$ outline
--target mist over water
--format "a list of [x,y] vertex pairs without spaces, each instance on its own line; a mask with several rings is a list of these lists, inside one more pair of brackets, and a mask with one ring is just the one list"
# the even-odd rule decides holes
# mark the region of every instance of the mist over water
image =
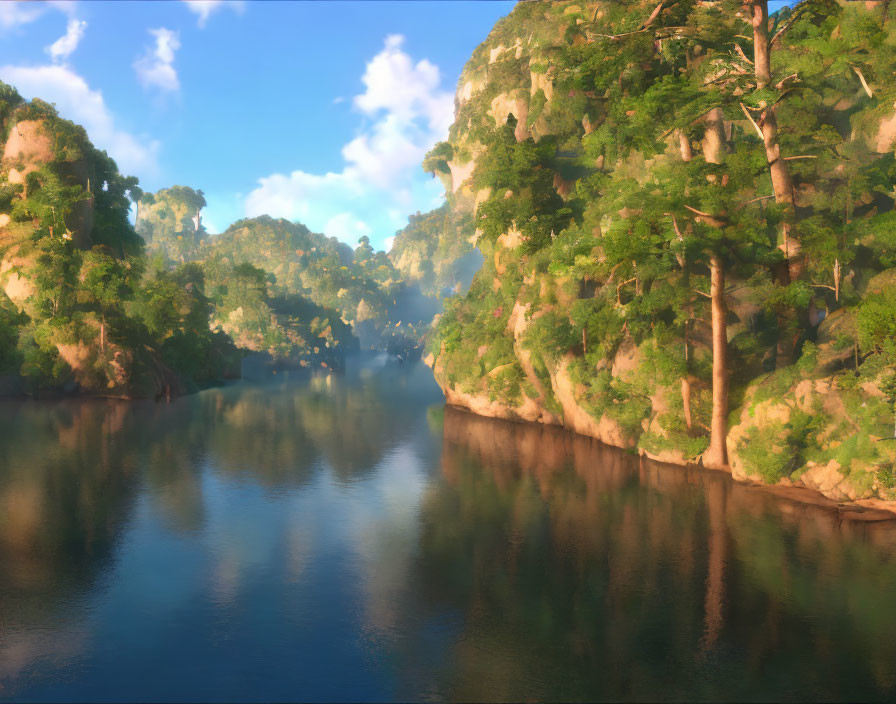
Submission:
[[896,523],[868,514],[797,503],[733,482],[724,474],[657,465],[557,429],[487,420],[448,408],[424,366],[398,367],[381,360],[339,376],[227,386],[165,404],[81,400],[0,404],[0,700],[468,700],[893,699],[896,689]]

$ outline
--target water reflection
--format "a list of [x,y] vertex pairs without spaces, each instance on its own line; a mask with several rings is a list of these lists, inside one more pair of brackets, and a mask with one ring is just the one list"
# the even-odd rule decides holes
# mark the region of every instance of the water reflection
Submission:
[[442,469],[446,482],[432,486],[424,504],[421,559],[422,587],[429,601],[452,606],[463,615],[463,628],[452,648],[452,671],[445,674],[450,699],[493,699],[844,699],[893,698],[896,669],[896,604],[886,596],[896,585],[896,522],[863,520],[880,516],[842,513],[836,509],[787,501],[760,490],[732,483],[726,475],[647,463],[555,429],[495,422],[450,409],[445,412]]
[[[308,648],[301,635],[309,620],[309,597],[297,607],[296,593],[270,594],[282,584],[318,593],[310,599],[334,596],[333,581],[365,586],[378,614],[394,609],[386,592],[400,577],[390,576],[379,589],[389,561],[406,563],[407,546],[396,553],[391,535],[400,524],[412,542],[421,467],[407,468],[414,452],[435,455],[438,439],[426,423],[426,409],[440,398],[429,375],[384,368],[374,375],[361,373],[260,386],[241,385],[211,390],[167,405],[84,400],[49,403],[0,402],[0,697],[37,698],[123,696],[174,698],[266,698],[247,689],[210,688],[201,682],[191,690],[173,674],[167,684],[137,673],[132,682],[102,680],[109,667],[140,669],[137,651],[155,660],[180,657],[191,661],[185,650],[200,648],[192,664],[225,670],[231,666],[210,641],[236,638],[232,619],[250,614],[238,628],[265,632],[258,619],[268,601],[296,614],[300,626],[279,623],[269,634]],[[374,524],[392,547],[368,533]],[[376,472],[379,479],[374,491],[363,483]],[[397,465],[394,478],[381,468],[390,462]],[[344,658],[363,657],[357,644]],[[363,558],[367,575],[346,575],[358,571]],[[370,493],[386,496],[378,508]],[[345,500],[353,486],[361,493]],[[286,651],[273,664],[285,664]]]
[[787,500],[730,481],[725,475],[653,464],[555,429],[486,420],[442,406],[427,369],[387,369],[305,382],[219,388],[168,405],[102,402],[0,403],[0,699],[293,700],[893,699],[896,694],[896,603],[896,521]]

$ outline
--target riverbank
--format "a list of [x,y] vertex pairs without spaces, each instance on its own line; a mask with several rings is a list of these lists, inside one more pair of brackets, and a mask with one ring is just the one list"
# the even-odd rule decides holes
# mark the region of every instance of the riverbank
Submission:
[[[888,517],[896,515],[896,502],[873,495],[871,489],[862,487],[847,474],[840,473],[840,465],[832,461],[824,465],[810,461],[789,476],[774,482],[763,481],[763,477],[746,469],[742,457],[747,442],[763,443],[762,451],[775,452],[775,439],[772,435],[756,437],[743,427],[762,428],[761,422],[773,416],[779,424],[783,416],[783,399],[779,396],[744,405],[742,425],[733,425],[729,441],[729,452],[732,462],[723,468],[705,469],[700,457],[689,459],[683,453],[672,448],[664,448],[654,452],[638,445],[638,435],[627,431],[619,422],[604,414],[598,421],[576,402],[572,383],[562,363],[555,369],[549,369],[552,392],[561,405],[556,411],[546,409],[537,398],[524,397],[518,405],[512,405],[484,394],[470,393],[453,387],[446,379],[437,357],[431,355],[424,361],[431,367],[448,405],[484,417],[537,425],[556,426],[577,434],[592,438],[606,445],[637,453],[648,460],[682,468],[696,468],[726,473],[739,483],[759,488],[785,498],[843,508],[850,507],[863,511],[887,512]],[[811,393],[831,395],[830,385],[817,384],[809,390],[802,390],[804,405],[810,408],[817,402]],[[642,430],[646,433],[655,423],[655,417],[644,421]]]

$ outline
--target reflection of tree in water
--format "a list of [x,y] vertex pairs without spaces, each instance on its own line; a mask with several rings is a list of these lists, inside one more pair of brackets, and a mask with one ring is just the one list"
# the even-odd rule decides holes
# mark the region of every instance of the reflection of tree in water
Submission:
[[[241,385],[214,389],[167,404],[87,400],[34,403],[6,402],[0,404],[0,565],[0,593],[40,601],[43,588],[54,593],[66,592],[68,581],[92,575],[111,550],[113,541],[129,514],[139,478],[149,490],[149,498],[175,530],[198,529],[202,524],[201,473],[208,467],[224,476],[236,476],[274,488],[297,488],[310,481],[317,461],[324,456],[338,478],[346,481],[372,469],[419,414],[419,405],[400,401],[408,391],[406,374],[379,374],[367,379],[352,378],[264,387]],[[7,612],[11,600],[0,601],[0,614]]]
[[240,386],[209,391],[196,399],[198,423],[207,435],[203,447],[208,459],[216,470],[225,476],[240,477],[273,489],[294,489],[305,485],[313,476],[314,464],[319,454],[315,439],[307,433],[302,422],[300,393],[294,386],[292,393],[285,388]]
[[239,482],[279,491],[294,491],[305,486],[318,472],[328,472],[339,482],[355,481],[375,469],[385,455],[413,434],[434,387],[430,378],[425,393],[408,387],[407,369],[395,376],[382,371],[366,378],[352,377],[265,386],[238,385],[209,390],[168,404],[80,400],[40,403],[0,403],[0,686],[6,695],[26,680],[29,668],[51,660],[59,667],[93,651],[91,620],[79,604],[89,602],[113,564],[118,544],[138,505],[148,509],[147,525],[156,531],[158,523],[171,532],[197,532],[221,517],[206,495],[210,481]]
[[[132,508],[136,487],[136,451],[120,432],[127,412],[123,404],[98,402],[83,403],[36,404],[0,403],[0,616],[0,682],[28,663],[34,655],[66,657],[78,649],[77,634],[57,618],[71,600],[83,593],[110,564],[117,541]],[[44,624],[44,629],[34,629],[33,624]]]
[[[301,421],[306,433],[315,440],[337,479],[344,482],[356,481],[370,474],[385,456],[420,419],[421,404],[416,402],[416,377],[404,369],[393,372],[386,371],[365,377],[356,375],[334,376],[329,383],[317,383],[315,393],[305,393],[300,397]],[[431,395],[431,380],[424,393]]]
[[444,426],[443,483],[435,485],[424,504],[419,572],[427,608],[448,606],[462,614],[463,627],[445,676],[446,696],[455,699],[718,699],[732,696],[751,698],[893,698],[896,606],[886,595],[896,590],[896,523],[848,520],[834,508],[794,503],[733,482],[726,475],[652,464],[555,429],[496,422],[447,409]]

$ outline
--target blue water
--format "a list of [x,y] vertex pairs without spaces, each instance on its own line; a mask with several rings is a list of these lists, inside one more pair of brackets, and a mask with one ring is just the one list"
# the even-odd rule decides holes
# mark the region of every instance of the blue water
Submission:
[[231,385],[165,404],[98,401],[0,403],[0,699],[23,701],[517,700],[893,699],[896,689],[896,523],[873,515],[795,503],[732,482],[723,474],[662,467],[559,430],[491,421],[445,408],[427,368],[379,366],[349,371],[345,376]]

